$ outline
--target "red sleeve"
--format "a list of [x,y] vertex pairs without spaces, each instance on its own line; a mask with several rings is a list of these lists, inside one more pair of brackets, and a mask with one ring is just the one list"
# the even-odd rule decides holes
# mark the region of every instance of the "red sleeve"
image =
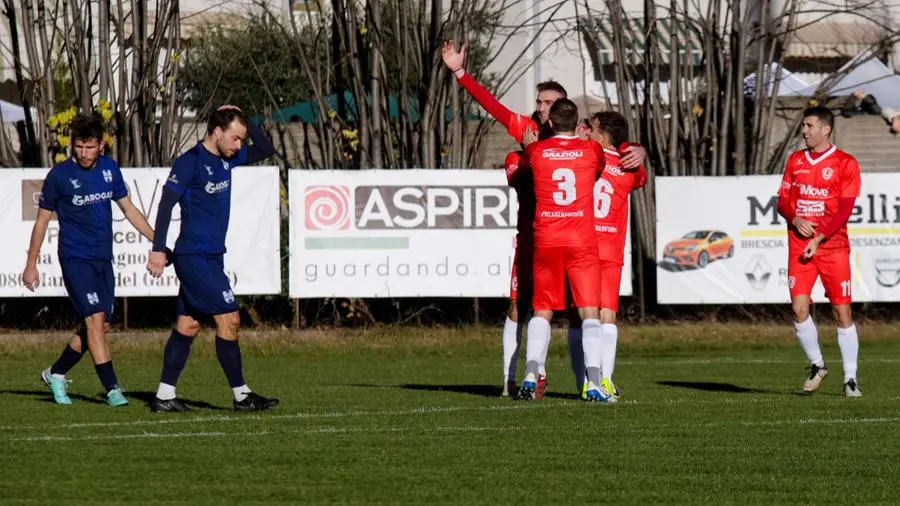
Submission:
[[840,198],[850,198],[854,199],[860,196],[861,182],[860,169],[857,160],[852,157],[848,157],[848,159],[842,168],[842,189]]
[[457,79],[459,83],[487,113],[503,125],[518,144],[522,142],[522,137],[529,123],[534,124],[534,122],[528,117],[518,115],[514,113],[506,107],[468,73],[464,72],[462,76]]
[[644,166],[640,165],[635,176],[633,190],[639,189],[646,185],[648,178],[646,170]]
[[507,153],[504,165],[509,186],[515,186],[514,182],[517,177],[517,175],[520,163],[520,159],[522,152],[518,151]]
[[841,197],[838,202],[839,206],[836,213],[829,222],[819,233],[823,234],[826,239],[830,237],[844,226],[848,222],[853,210],[855,203],[855,197]]
[[795,214],[789,196],[782,195],[780,194],[778,198],[777,209],[778,213],[791,225],[795,216]]

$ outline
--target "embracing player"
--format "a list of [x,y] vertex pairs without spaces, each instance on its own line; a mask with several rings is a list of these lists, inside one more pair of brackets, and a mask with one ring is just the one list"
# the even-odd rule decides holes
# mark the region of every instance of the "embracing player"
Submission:
[[819,346],[817,329],[810,315],[811,292],[817,278],[821,280],[838,322],[837,339],[842,356],[844,373],[844,394],[848,397],[861,397],[856,378],[859,343],[851,312],[851,290],[850,245],[846,226],[860,193],[861,179],[857,160],[851,155],[836,148],[830,140],[835,120],[830,110],[823,107],[813,107],[804,110],[802,132],[807,148],[793,153],[788,158],[779,192],[778,211],[788,222],[789,250],[788,268],[789,286],[795,321],[796,336],[810,363],[809,373],[803,388],[806,393],[815,392],[828,372]]
[[[457,50],[455,41],[445,41],[441,50],[444,63],[457,79],[459,83],[487,113],[505,127],[510,136],[524,148],[524,139],[527,132],[539,133],[542,139],[553,135],[552,129],[548,127],[549,110],[556,100],[568,97],[565,88],[556,81],[546,81],[537,84],[536,110],[530,115],[516,114],[506,107],[472,77],[464,68],[466,49],[465,43]],[[532,249],[532,245],[524,242],[530,238],[521,232],[523,226],[530,223],[530,219],[524,224],[519,222],[520,231],[516,243],[511,281],[510,303],[503,332],[503,396],[515,395],[516,385],[516,360],[522,332],[521,318],[530,310],[530,288],[525,284],[531,277],[530,272],[521,270],[530,268],[529,258],[519,261],[520,251]],[[637,168],[646,157],[646,149],[636,144],[631,144],[622,160],[623,166],[629,168]],[[532,190],[516,188],[520,206],[532,207],[534,203],[526,201]],[[538,399],[542,396],[547,384],[543,363],[541,362],[537,393]],[[508,173],[512,162],[516,165],[517,155],[509,153],[505,165]]]
[[[647,173],[643,166],[633,169],[624,168],[621,159],[621,148],[627,146],[628,126],[625,117],[613,110],[596,113],[590,118],[591,138],[603,147],[606,167],[594,187],[594,225],[601,269],[600,286],[600,320],[602,325],[601,344],[601,387],[611,402],[615,402],[621,393],[612,380],[615,361],[618,332],[616,322],[629,214],[628,198],[631,192],[644,186],[647,181]],[[577,314],[570,314],[568,336],[572,366],[578,389],[585,397],[587,384],[584,380],[584,363],[579,360],[582,356],[582,333]]]
[[574,103],[567,99],[558,99],[549,110],[549,122],[555,136],[529,145],[524,151],[517,177],[531,177],[535,195],[533,270],[533,315],[528,325],[526,353],[526,373],[518,398],[535,399],[539,365],[546,351],[553,311],[566,308],[566,279],[570,285],[573,299],[582,319],[583,339],[586,368],[588,377],[587,400],[605,400],[600,387],[600,344],[601,326],[598,316],[600,267],[594,230],[593,209],[593,190],[595,182],[605,166],[605,158],[598,143],[577,137],[578,111]]

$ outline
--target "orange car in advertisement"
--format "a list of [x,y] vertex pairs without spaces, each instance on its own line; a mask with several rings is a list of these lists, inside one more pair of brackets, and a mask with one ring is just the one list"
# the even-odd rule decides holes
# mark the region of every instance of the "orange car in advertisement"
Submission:
[[700,268],[705,268],[712,261],[717,259],[730,258],[734,255],[734,240],[724,232],[716,230],[700,230],[687,233],[682,238],[669,242],[663,249],[663,262],[685,266],[692,266]]

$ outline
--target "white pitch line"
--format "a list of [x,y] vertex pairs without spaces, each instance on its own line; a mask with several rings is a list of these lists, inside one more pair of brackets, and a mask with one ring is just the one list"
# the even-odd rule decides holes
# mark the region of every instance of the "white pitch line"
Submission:
[[[219,437],[239,434],[231,434],[223,432],[189,432],[167,433],[143,432],[136,434],[100,435],[93,435],[72,437],[68,436],[55,436],[45,435],[19,438],[13,439],[16,441],[29,441],[33,442],[37,441],[41,442],[48,441],[82,441],[105,440],[139,439],[148,438],[181,438],[204,437]],[[253,435],[267,434],[268,433],[256,433]]]
[[277,419],[323,419],[368,416],[407,416],[450,413],[464,411],[500,411],[530,409],[546,409],[552,407],[573,406],[577,403],[559,403],[547,404],[538,402],[479,407],[446,406],[424,407],[402,410],[370,411],[357,411],[314,413],[298,413],[278,415],[247,415],[243,416],[225,415],[183,417],[149,420],[137,420],[125,422],[95,422],[37,426],[3,426],[4,430],[36,430],[86,428],[146,426],[218,422],[262,421]]

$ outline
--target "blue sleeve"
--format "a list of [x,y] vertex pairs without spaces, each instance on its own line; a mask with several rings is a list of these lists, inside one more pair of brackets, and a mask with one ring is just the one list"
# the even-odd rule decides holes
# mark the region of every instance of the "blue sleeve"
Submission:
[[194,176],[196,165],[192,156],[183,156],[176,159],[171,170],[168,178],[163,188],[173,191],[179,197],[187,190]]
[[115,164],[113,171],[113,200],[119,200],[128,196],[128,190],[124,181],[124,177],[118,164]]
[[166,242],[168,230],[171,220],[172,212],[175,205],[178,201],[181,195],[171,189],[167,184],[163,189],[162,195],[158,209],[155,224],[154,231],[153,251],[158,252],[167,251]]
[[237,166],[255,163],[269,158],[275,154],[275,148],[262,128],[251,121],[248,121],[248,134],[253,143],[252,145],[244,146],[236,156],[232,165]]
[[39,207],[52,212],[56,212],[60,197],[60,193],[58,189],[56,172],[52,169],[47,175],[43,183],[41,195],[39,201]]

